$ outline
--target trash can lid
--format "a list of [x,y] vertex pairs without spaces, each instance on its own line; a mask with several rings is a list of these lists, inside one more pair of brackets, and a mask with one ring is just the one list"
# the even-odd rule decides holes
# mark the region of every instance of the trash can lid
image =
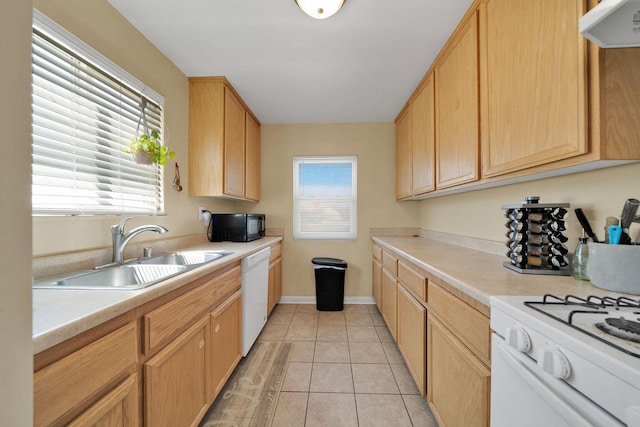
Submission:
[[323,266],[329,266],[334,267],[347,268],[347,263],[343,260],[334,258],[320,257],[316,257],[311,260],[313,264]]

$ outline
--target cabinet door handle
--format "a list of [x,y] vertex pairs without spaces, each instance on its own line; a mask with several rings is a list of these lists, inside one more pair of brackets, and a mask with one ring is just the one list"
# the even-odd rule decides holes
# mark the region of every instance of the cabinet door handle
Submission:
[[198,345],[199,349],[203,349],[205,345],[205,343],[204,339],[202,340],[198,343]]
[[214,332],[217,333],[219,332],[220,328],[220,324],[216,324],[215,329],[214,327]]

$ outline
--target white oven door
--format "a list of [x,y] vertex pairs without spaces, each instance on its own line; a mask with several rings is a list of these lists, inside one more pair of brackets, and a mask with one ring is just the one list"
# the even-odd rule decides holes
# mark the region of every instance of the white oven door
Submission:
[[534,360],[528,356],[511,348],[500,336],[494,333],[492,337],[491,414],[491,427],[560,427],[611,426],[620,427],[624,425],[608,413],[561,380],[555,379],[540,369]]

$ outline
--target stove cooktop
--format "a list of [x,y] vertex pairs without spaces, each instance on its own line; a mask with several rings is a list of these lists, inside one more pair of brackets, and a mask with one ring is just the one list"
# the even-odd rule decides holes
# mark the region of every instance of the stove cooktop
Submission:
[[585,298],[569,295],[562,297],[548,294],[537,300],[528,300],[524,302],[525,305],[617,349],[640,359],[640,300],[636,300],[625,297],[606,297],[590,296]]

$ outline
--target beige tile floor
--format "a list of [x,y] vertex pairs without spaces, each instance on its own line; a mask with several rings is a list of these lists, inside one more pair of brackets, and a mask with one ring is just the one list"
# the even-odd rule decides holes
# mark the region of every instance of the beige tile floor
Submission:
[[344,311],[336,312],[317,311],[315,305],[286,305],[276,306],[258,340],[264,341],[291,341],[294,346],[284,377],[273,420],[272,426],[428,426],[438,426],[414,382],[391,335],[375,305],[345,305]]

